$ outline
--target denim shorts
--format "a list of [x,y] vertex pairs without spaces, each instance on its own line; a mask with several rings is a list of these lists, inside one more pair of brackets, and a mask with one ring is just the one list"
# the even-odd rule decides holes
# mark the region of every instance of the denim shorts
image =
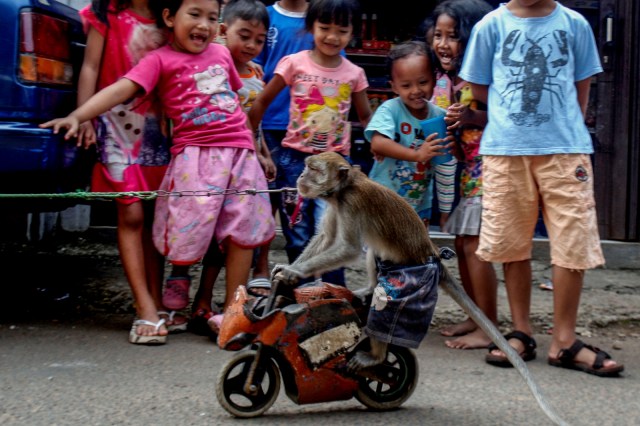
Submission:
[[404,347],[417,348],[426,335],[435,309],[438,295],[437,290],[440,277],[441,265],[438,259],[434,257],[424,264],[415,266],[399,265],[385,265],[378,261],[378,283],[375,289],[372,302],[364,332],[369,336],[384,342]]

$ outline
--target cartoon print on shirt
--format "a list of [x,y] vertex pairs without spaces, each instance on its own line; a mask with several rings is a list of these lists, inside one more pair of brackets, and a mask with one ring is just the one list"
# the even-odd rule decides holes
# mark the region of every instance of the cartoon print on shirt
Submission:
[[[431,174],[428,173],[431,167],[430,162],[411,162],[400,160],[396,160],[396,167],[389,171],[389,176],[390,180],[398,180],[400,185],[397,191],[411,206],[417,207],[422,201],[426,191],[431,181]],[[407,122],[403,122],[401,126],[403,134],[414,134],[414,138],[409,148],[416,149],[424,143],[425,136],[422,129],[412,126]],[[394,137],[395,142],[400,143],[401,139],[400,134],[396,133]]]
[[416,168],[411,165],[412,163],[400,160],[396,160],[396,167],[389,172],[391,181],[395,180],[399,181],[399,186],[396,192],[403,197],[408,203],[414,207],[418,206],[424,196],[427,186],[430,181],[430,177],[428,174],[420,179],[416,179]]
[[[339,145],[341,140],[337,132],[341,119],[341,115],[338,108],[330,106],[332,103],[336,105],[334,98],[329,96],[324,97],[317,85],[312,85],[306,97],[295,97],[295,103],[300,113],[301,124],[305,127],[301,134],[305,145],[313,147],[314,152],[322,152],[327,151],[328,141],[333,134],[336,140],[333,145]],[[339,133],[342,134],[344,127],[341,127],[342,131]]]
[[[563,105],[563,94],[560,85],[552,81],[568,62],[569,55],[567,33],[561,30],[554,30],[551,36],[547,34],[535,40],[530,38],[520,30],[513,30],[507,36],[502,48],[501,61],[504,66],[508,67],[513,80],[507,84],[505,89],[501,94],[504,102],[509,102],[509,106],[519,106],[519,111],[509,113],[509,118],[518,126],[538,126],[543,123],[549,121],[553,112],[554,102],[559,102],[559,107]],[[547,113],[539,112],[543,95],[549,96],[548,104],[552,110]],[[518,103],[518,94],[522,95]]]
[[232,114],[238,106],[238,103],[230,88],[225,70],[219,65],[209,66],[207,70],[200,73],[194,73],[193,77],[196,82],[196,86],[198,91],[206,95],[211,95],[209,102],[221,109]]
[[336,125],[339,121],[340,115],[339,111],[333,109],[327,106],[321,105],[311,105],[303,112],[302,117],[305,123],[308,127],[308,135],[311,138],[306,138],[306,144],[312,146],[315,152],[322,152],[326,151],[330,135],[335,132]]

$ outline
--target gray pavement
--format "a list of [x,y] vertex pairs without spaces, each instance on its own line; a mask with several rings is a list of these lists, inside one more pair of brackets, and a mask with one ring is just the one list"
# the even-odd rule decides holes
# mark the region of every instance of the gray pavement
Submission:
[[[126,338],[131,319],[126,315],[104,318],[96,317],[78,322],[31,322],[0,327],[0,425],[232,425],[236,424],[367,425],[403,424],[408,425],[551,425],[517,372],[489,366],[483,362],[484,351],[453,351],[445,348],[442,338],[433,330],[418,350],[420,377],[418,386],[412,397],[398,410],[386,413],[369,412],[355,400],[300,406],[295,405],[282,392],[274,405],[264,416],[254,420],[240,421],[233,418],[220,407],[215,397],[215,385],[218,371],[232,353],[221,351],[206,338],[190,334],[172,335],[169,343],[159,347],[142,347],[129,344]],[[540,358],[527,364],[537,382],[557,412],[571,425],[640,425],[640,357],[640,339],[628,340],[615,355],[627,365],[622,378],[604,379],[577,372],[546,366],[543,354],[549,338],[543,335],[536,335],[540,345]],[[612,346],[611,338],[593,338],[592,343],[606,347]]]
[[[130,293],[119,264],[112,230],[97,231],[44,249],[0,244],[3,275],[0,303],[0,425],[214,425],[241,424],[222,409],[214,397],[217,372],[232,353],[221,351],[206,338],[191,334],[171,335],[167,346],[145,347],[128,344],[127,337],[133,314]],[[548,262],[544,257],[544,241],[539,241],[535,252],[532,312],[538,344],[538,359],[527,364],[549,401],[570,425],[640,425],[640,416],[640,287],[640,268],[631,261],[638,258],[639,244],[617,244],[613,255],[604,243],[608,267],[587,272],[578,327],[583,339],[607,350],[627,367],[621,378],[603,379],[546,365],[546,352],[550,338],[547,332],[552,326],[552,292],[538,290],[538,283],[551,277]],[[316,425],[330,422],[336,425],[421,424],[466,425],[535,425],[550,424],[516,371],[496,368],[483,363],[484,350],[462,351],[447,349],[437,328],[464,318],[463,312],[445,295],[440,296],[430,333],[417,352],[421,379],[413,396],[399,410],[388,413],[370,413],[355,400],[300,406],[295,405],[283,393],[264,417],[243,423]],[[499,289],[500,327],[509,330],[509,315],[503,285]],[[364,271],[360,263],[347,270],[349,286],[356,288],[363,283]],[[287,261],[277,240],[272,249],[271,262]],[[440,245],[451,245],[451,239],[436,234],[433,239]],[[221,302],[224,288],[221,282],[216,285],[215,299]],[[448,266],[456,273],[455,261],[448,261]]]

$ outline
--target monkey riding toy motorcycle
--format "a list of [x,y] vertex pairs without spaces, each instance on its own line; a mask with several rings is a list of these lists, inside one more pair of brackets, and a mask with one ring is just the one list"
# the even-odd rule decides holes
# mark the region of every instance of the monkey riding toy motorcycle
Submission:
[[351,355],[361,349],[367,350],[368,339],[360,340],[362,324],[366,323],[369,303],[356,297],[346,288],[324,283],[310,287],[291,288],[274,281],[270,294],[266,296],[252,296],[243,285],[236,291],[233,304],[225,311],[225,316],[218,338],[219,348],[238,352],[221,368],[216,387],[217,398],[223,408],[236,417],[249,418],[262,415],[277,399],[282,379],[288,397],[298,405],[349,399],[354,397],[368,408],[376,410],[388,410],[398,407],[410,397],[416,387],[418,378],[418,364],[412,349],[389,345],[386,358],[382,364],[352,372],[346,368]]

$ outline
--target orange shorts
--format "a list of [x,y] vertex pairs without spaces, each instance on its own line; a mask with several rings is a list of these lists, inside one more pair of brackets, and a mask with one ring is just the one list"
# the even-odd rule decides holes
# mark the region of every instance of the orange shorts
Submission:
[[537,156],[483,156],[483,197],[482,220],[479,246],[476,253],[482,260],[503,263],[531,259],[532,240],[540,206],[549,237],[552,264],[572,270],[590,269],[604,264],[597,223],[593,190],[593,173],[590,159],[587,154],[556,154]]

